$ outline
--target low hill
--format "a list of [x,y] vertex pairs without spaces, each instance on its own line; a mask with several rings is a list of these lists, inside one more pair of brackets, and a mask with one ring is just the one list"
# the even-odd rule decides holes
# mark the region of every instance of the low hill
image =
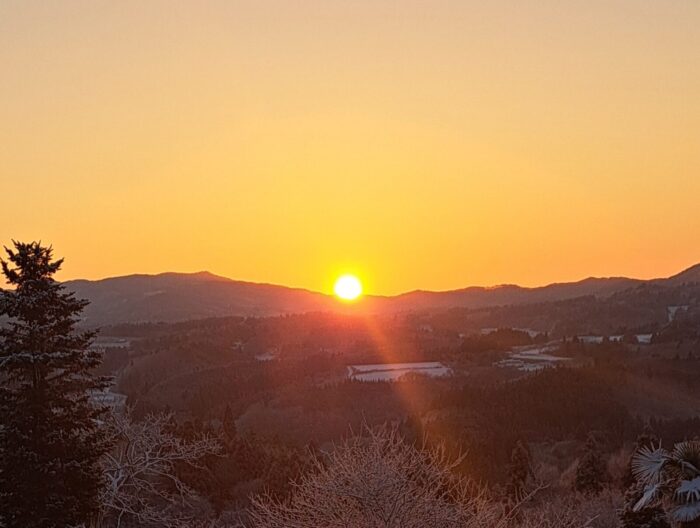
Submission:
[[67,288],[75,292],[78,297],[91,301],[84,313],[86,324],[93,326],[129,322],[171,322],[231,315],[264,316],[329,309],[334,300],[326,295],[301,289],[231,280],[205,272],[188,274],[166,273],[155,275],[133,275],[93,281],[77,280],[66,282]]
[[471,287],[463,289],[439,292],[423,291],[410,292],[387,300],[386,304],[396,309],[414,309],[458,307],[477,308],[506,305],[538,303],[555,301],[590,295],[599,296],[608,296],[612,294],[635,286],[643,281],[625,278],[589,278],[581,281],[569,283],[556,283],[541,287],[527,288],[514,285],[503,285],[489,288],[481,287]]
[[697,264],[677,274],[672,276],[667,279],[661,279],[660,283],[661,282],[669,283],[675,285],[695,283],[700,283],[700,264]]
[[588,278],[578,282],[558,283],[536,288],[525,288],[514,285],[505,285],[488,288],[476,287],[441,292],[415,291],[392,297],[368,296],[354,306],[340,304],[331,296],[307,290],[274,285],[238,281],[204,272],[186,274],[180,273],[166,273],[155,275],[133,275],[93,281],[77,280],[66,282],[66,286],[80,297],[88,299],[91,303],[85,312],[85,324],[92,326],[130,322],[171,322],[222,316],[265,316],[318,311],[334,311],[349,310],[354,312],[385,313],[455,307],[480,308],[493,306],[518,305],[566,300],[584,296],[606,297],[643,284],[676,285],[700,281],[700,264],[670,278],[645,281],[621,277],[611,278]]

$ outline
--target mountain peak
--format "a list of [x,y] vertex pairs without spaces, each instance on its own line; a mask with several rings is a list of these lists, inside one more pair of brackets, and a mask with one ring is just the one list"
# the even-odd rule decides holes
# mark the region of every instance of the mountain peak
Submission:
[[679,273],[668,278],[667,280],[671,282],[678,283],[689,283],[700,282],[700,263],[694,265]]
[[175,274],[180,275],[189,276],[197,279],[206,280],[227,281],[231,281],[232,279],[223,276],[217,275],[211,272],[205,270],[191,273]]

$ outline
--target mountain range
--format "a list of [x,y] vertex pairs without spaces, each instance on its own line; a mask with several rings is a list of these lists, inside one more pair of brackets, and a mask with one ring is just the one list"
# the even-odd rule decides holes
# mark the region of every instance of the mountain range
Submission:
[[516,305],[564,300],[584,296],[606,297],[642,284],[676,285],[700,282],[700,263],[670,278],[643,280],[622,277],[604,278],[589,278],[576,282],[550,284],[546,286],[529,288],[512,285],[504,285],[493,287],[475,287],[439,292],[418,290],[394,296],[366,296],[356,303],[347,305],[328,295],[303,289],[233,280],[206,272],[190,273],[165,273],[154,275],[133,275],[95,280],[74,280],[65,282],[66,287],[91,302],[84,312],[84,325],[93,326],[132,322],[171,322],[225,316],[266,316],[317,311],[351,311],[365,313],[386,313],[457,307],[482,308],[491,306]]

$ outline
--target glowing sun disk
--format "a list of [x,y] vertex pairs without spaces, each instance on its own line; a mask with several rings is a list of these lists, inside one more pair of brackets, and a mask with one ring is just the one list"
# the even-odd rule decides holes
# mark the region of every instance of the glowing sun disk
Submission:
[[343,275],[336,280],[334,287],[334,292],[340,299],[347,300],[355,300],[362,294],[362,285],[358,278],[352,275]]

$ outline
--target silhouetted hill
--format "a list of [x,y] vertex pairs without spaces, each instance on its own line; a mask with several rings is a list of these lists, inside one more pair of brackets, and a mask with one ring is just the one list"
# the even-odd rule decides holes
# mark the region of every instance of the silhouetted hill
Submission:
[[675,285],[679,284],[692,283],[700,283],[700,264],[697,264],[677,274],[666,279],[662,279],[661,282],[671,283]]
[[675,285],[700,281],[700,264],[669,278],[646,281],[621,277],[609,278],[589,278],[576,282],[551,284],[543,287],[527,288],[511,285],[491,287],[472,287],[456,290],[438,292],[418,290],[392,297],[368,296],[355,305],[342,305],[331,296],[307,290],[274,285],[238,281],[204,272],[186,274],[180,273],[166,273],[155,275],[133,275],[93,281],[83,280],[70,281],[65,284],[80,297],[92,301],[85,313],[85,323],[89,325],[102,325],[129,322],[170,322],[231,315],[264,316],[329,310],[380,313],[455,307],[476,308],[551,302],[587,296],[604,297],[644,284]]
[[188,274],[166,273],[155,275],[133,275],[93,281],[83,280],[67,281],[66,286],[80,297],[91,301],[84,313],[86,325],[101,325],[125,322],[170,322],[230,315],[262,316],[322,310],[327,309],[333,301],[330,297],[306,290],[232,280],[205,272]]
[[411,308],[415,309],[456,307],[481,308],[490,306],[537,303],[568,299],[587,295],[606,296],[632,287],[642,282],[636,279],[620,278],[588,278],[581,281],[570,283],[558,283],[536,288],[526,288],[515,285],[503,285],[489,288],[479,287],[471,287],[463,289],[439,292],[421,291],[415,291],[400,295],[391,299],[388,303],[399,309]]

